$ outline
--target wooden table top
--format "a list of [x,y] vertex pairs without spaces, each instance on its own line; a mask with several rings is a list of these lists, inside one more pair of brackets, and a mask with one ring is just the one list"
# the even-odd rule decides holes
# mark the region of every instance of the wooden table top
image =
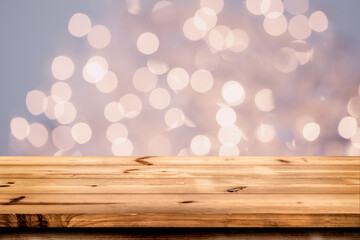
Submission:
[[360,157],[276,157],[271,157],[0,157],[0,227],[360,227]]

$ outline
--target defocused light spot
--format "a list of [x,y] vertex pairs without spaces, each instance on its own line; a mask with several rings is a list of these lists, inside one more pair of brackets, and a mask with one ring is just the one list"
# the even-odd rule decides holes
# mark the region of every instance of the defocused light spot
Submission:
[[255,99],[255,103],[257,107],[259,110],[267,112],[272,110],[274,109],[273,96],[272,91],[269,89],[262,89],[256,93]]
[[291,46],[295,51],[295,53],[298,59],[300,64],[303,65],[307,63],[312,60],[314,51],[314,48],[309,45],[306,41],[302,40],[295,40],[291,42]]
[[82,37],[89,33],[91,28],[91,22],[88,16],[82,13],[75,13],[70,19],[68,25],[68,29],[70,33],[71,34],[76,37]]
[[247,10],[251,13],[255,15],[260,15],[265,13],[269,10],[271,2],[270,0],[246,0],[246,4]]
[[271,18],[265,17],[264,19],[263,26],[265,31],[270,35],[275,36],[279,36],[286,32],[287,28],[287,20],[285,16],[281,14],[279,17],[275,18]]
[[66,151],[71,149],[74,147],[75,143],[71,133],[71,128],[66,126],[59,126],[52,131],[52,140],[54,144],[58,149]]
[[292,72],[297,69],[298,65],[298,59],[295,50],[291,48],[285,47],[284,47],[279,50],[279,51],[275,56],[274,63],[275,67],[280,71],[285,73],[289,73]]
[[233,125],[229,127],[221,127],[218,133],[218,138],[221,144],[237,144],[240,142],[242,135],[242,133],[238,126],[234,125]]
[[83,122],[78,122],[80,123],[76,123],[71,129],[71,133],[73,138],[77,143],[82,144],[86,143],[90,140],[92,135],[92,131],[88,124]]
[[186,70],[182,68],[172,68],[168,73],[167,77],[167,81],[171,89],[172,89],[175,91],[180,90],[184,88],[188,85],[189,81],[189,76]]
[[148,59],[150,60],[147,60],[147,66],[152,73],[159,75],[161,75],[165,73],[169,70],[169,67],[167,63],[166,62],[152,59]]
[[270,125],[266,124],[261,124],[257,129],[256,135],[258,140],[264,143],[266,143],[271,142],[274,138],[276,133],[274,127]]
[[28,140],[33,146],[38,148],[46,144],[46,143],[48,139],[48,132],[47,130],[42,124],[38,123],[34,123],[29,126],[30,129],[28,137]]
[[360,149],[360,128],[357,128],[355,133],[351,138],[351,142],[354,147]]
[[55,108],[57,104],[53,97],[52,96],[48,96],[43,100],[42,107],[44,112],[47,117],[47,118],[51,119],[55,119],[56,117]]
[[165,1],[160,1],[155,4],[152,9],[152,13],[151,15],[152,19],[156,22],[166,22],[170,19],[174,17],[175,17],[176,9],[173,3],[169,1],[167,1],[163,0]]
[[97,26],[93,26],[88,34],[87,38],[90,45],[91,46],[95,48],[100,49],[104,48],[110,43],[111,39],[111,34],[108,28],[102,25],[95,25]]
[[220,13],[222,10],[224,5],[224,1],[222,0],[201,0],[200,5],[203,8],[209,8],[213,10],[216,14]]
[[158,50],[159,44],[159,40],[155,34],[150,32],[147,32],[140,35],[137,40],[137,47],[140,52],[144,54],[148,55],[152,54]]
[[60,80],[65,80],[69,78],[73,75],[74,71],[74,65],[72,61],[69,57],[63,56],[58,56],[52,61],[52,65],[51,70],[52,68],[52,73],[55,79]]
[[197,41],[201,39],[205,36],[206,32],[207,31],[203,31],[197,28],[194,23],[194,18],[190,18],[186,20],[183,26],[183,32],[186,38],[193,41]]
[[126,4],[127,10],[130,14],[134,15],[138,15],[139,14],[141,5],[140,4],[140,0],[126,0]]
[[51,94],[53,99],[58,103],[63,103],[67,101],[71,98],[72,93],[72,89],[71,88],[67,83],[63,82],[57,82],[53,84],[51,88]]
[[249,42],[249,40],[248,36],[246,32],[240,29],[235,29],[231,31],[226,35],[226,46],[230,51],[235,52],[241,52],[245,50],[248,46]]
[[104,58],[100,56],[95,56],[91,58],[87,61],[87,62],[83,69],[83,76],[86,81],[92,83],[96,83],[98,82],[104,77],[108,70],[108,64],[105,58]]
[[104,115],[107,120],[111,122],[116,122],[121,120],[124,116],[124,111],[123,106],[120,105],[119,102],[111,102],[107,104],[104,109]]
[[289,34],[294,38],[297,39],[304,39],[308,38],[311,34],[311,29],[309,21],[307,17],[303,15],[297,15],[290,19],[288,27]]
[[284,10],[284,6],[282,2],[282,0],[268,0],[269,4],[265,2],[267,5],[267,6],[263,8],[268,10],[267,11],[263,11],[263,13],[267,19],[268,18],[275,19],[283,15]]
[[195,27],[202,31],[207,31],[214,27],[216,25],[217,21],[217,16],[214,10],[210,8],[199,8],[201,9],[197,10],[195,14],[193,19]]
[[120,107],[122,107],[124,111],[124,116],[127,118],[133,118],[140,114],[140,113],[142,109],[142,103],[140,99],[140,98],[133,94],[126,94],[120,99],[119,104],[120,102]]
[[124,125],[120,123],[113,123],[107,128],[106,135],[107,138],[112,144],[116,139],[121,138],[127,138],[128,136],[128,130],[125,125]]
[[43,105],[42,107],[43,102],[46,97],[46,96],[42,91],[36,90],[32,90],[28,92],[26,96],[26,105],[30,113],[34,115],[39,115],[44,112]]
[[29,129],[29,125],[26,119],[20,117],[16,117],[12,119],[10,125],[11,132],[14,137],[19,140],[23,140],[24,139],[28,136],[30,128]]
[[122,137],[121,138],[117,138],[112,144],[112,153],[116,156],[131,156],[133,152],[133,146],[132,142],[129,139]]
[[347,106],[348,113],[352,116],[356,118],[359,118],[360,116],[360,98],[359,96],[355,96],[350,99]]
[[357,128],[357,120],[354,118],[349,116],[347,117],[342,118],[338,126],[338,132],[340,136],[346,139],[350,139],[355,133]]
[[134,87],[138,90],[142,92],[148,92],[152,90],[156,87],[158,79],[156,75],[150,71],[147,67],[142,67],[135,71],[135,72],[133,75],[132,80]]
[[229,81],[225,83],[222,88],[222,95],[225,101],[229,104],[235,106],[233,105],[238,105],[242,103],[244,101],[245,97],[245,93],[244,89],[240,83],[236,81]]
[[223,127],[229,127],[233,125],[236,121],[237,117],[236,113],[232,108],[228,107],[221,107],[217,112],[216,116],[216,120],[219,125]]
[[156,109],[160,110],[166,108],[170,103],[171,97],[169,93],[166,89],[162,88],[156,88],[150,93],[149,98],[150,105]]
[[[212,48],[217,51],[221,51],[226,49],[227,47],[225,43],[225,40],[229,32],[231,31],[229,27],[222,25],[218,25],[209,31],[208,38],[209,43]],[[231,39],[228,40],[228,41],[232,43],[231,41],[236,40],[233,38]]]
[[311,142],[317,139],[320,133],[320,127],[317,123],[313,122],[310,122],[305,125],[303,129],[303,135],[306,140]]
[[59,123],[64,124],[68,124],[72,122],[73,122],[76,117],[76,113],[77,113],[75,106],[70,102],[67,102],[63,103],[59,103],[55,105],[55,116]]
[[240,152],[240,151],[236,145],[230,144],[225,144],[227,145],[222,145],[219,150],[219,156],[239,156]]
[[290,13],[294,15],[302,14],[306,12],[309,8],[309,1],[307,0],[284,0],[284,5],[286,10]]
[[208,91],[212,88],[214,81],[212,74],[208,71],[204,69],[199,69],[201,70],[198,70],[192,74],[190,82],[192,89],[197,92],[203,93]]
[[309,19],[310,23],[311,29],[317,32],[321,32],[325,31],[328,27],[328,21],[326,15],[321,11],[317,11],[313,13],[312,13]]
[[154,135],[150,140],[148,144],[148,149],[149,155],[155,155],[166,156],[170,155],[172,146],[170,141],[166,136],[160,135]]
[[166,113],[164,118],[165,120],[165,122],[170,129],[178,128],[179,127],[183,125],[185,121],[185,116],[182,110],[178,108],[170,108]]
[[117,88],[118,84],[118,79],[114,72],[111,71],[107,71],[105,75],[102,77],[100,81],[96,82],[96,86],[99,91],[104,93],[108,93],[112,92]]
[[211,144],[210,140],[207,136],[203,135],[196,135],[192,140],[190,146],[192,152],[197,155],[205,155],[209,153],[211,149]]

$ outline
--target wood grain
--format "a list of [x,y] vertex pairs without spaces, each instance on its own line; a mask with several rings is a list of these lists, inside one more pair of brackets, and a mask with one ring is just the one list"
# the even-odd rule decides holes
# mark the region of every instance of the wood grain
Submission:
[[290,157],[273,157],[0,157],[0,227],[275,227],[360,227],[360,157]]

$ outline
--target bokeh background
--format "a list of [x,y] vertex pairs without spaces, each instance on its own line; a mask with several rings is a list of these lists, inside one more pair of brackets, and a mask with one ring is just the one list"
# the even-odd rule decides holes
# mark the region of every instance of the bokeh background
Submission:
[[1,75],[0,96],[0,155],[360,155],[360,34],[358,30],[360,2],[356,0],[247,0],[176,0],[170,1],[146,0],[102,0],[53,1],[39,0],[0,0],[0,71]]

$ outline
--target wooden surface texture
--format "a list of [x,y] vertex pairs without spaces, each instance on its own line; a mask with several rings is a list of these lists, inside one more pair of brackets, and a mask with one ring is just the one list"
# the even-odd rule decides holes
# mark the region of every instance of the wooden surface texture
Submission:
[[0,227],[360,227],[360,157],[0,157]]

